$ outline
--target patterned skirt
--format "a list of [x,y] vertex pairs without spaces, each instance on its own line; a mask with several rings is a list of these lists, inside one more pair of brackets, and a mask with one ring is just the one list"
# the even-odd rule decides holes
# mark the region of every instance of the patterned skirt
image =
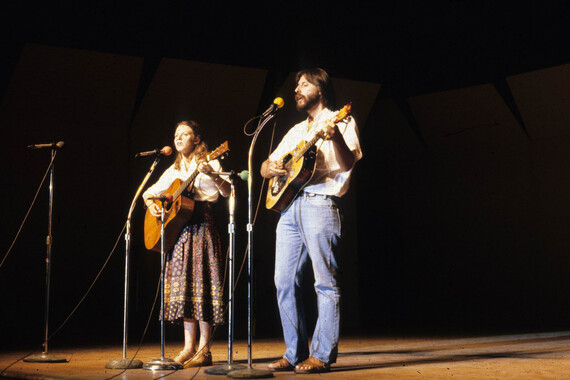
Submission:
[[207,202],[196,202],[192,218],[188,224],[184,227],[172,251],[167,254],[165,260],[166,271],[165,276],[165,310],[164,314],[165,320],[175,321],[185,318],[209,322],[215,325],[223,323],[223,291],[221,263],[221,245],[219,233],[216,228],[213,215],[212,204]]

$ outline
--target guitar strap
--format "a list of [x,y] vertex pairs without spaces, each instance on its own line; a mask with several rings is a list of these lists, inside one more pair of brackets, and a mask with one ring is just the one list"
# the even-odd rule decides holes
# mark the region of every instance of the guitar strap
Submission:
[[[192,181],[190,186],[185,189],[182,194],[184,194],[186,197],[194,199],[194,193],[195,195],[194,188],[195,183],[197,176],[196,174],[196,178]],[[198,166],[199,164],[197,163],[195,170],[198,170]],[[194,156],[193,160],[196,161],[196,159]]]
[[191,187],[190,190],[186,189],[182,192],[182,195],[188,198],[194,199],[194,196],[195,194],[193,190],[194,186],[194,182],[193,182]]

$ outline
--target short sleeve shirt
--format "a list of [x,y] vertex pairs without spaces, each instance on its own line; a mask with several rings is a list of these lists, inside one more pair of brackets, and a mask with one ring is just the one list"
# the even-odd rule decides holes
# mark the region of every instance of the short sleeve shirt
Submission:
[[[337,160],[332,141],[319,139],[315,144],[318,149],[317,160],[314,173],[309,183],[305,186],[304,191],[317,194],[328,195],[340,197],[346,193],[348,189],[352,168],[347,171],[341,171],[340,166]],[[302,141],[310,141],[315,135],[319,131],[324,127],[325,122],[335,117],[337,112],[327,109],[323,109],[310,124],[308,119],[297,124],[290,129],[284,137],[278,146],[269,157],[270,160],[277,161],[281,159],[295,148]],[[362,158],[362,154],[359,141],[358,130],[354,117],[350,116],[337,123],[339,129],[342,134],[347,145],[355,157],[355,162]]]
[[[149,197],[161,195],[165,192],[176,179],[180,179],[184,181],[189,178],[192,173],[196,170],[197,165],[194,159],[188,167],[185,167],[181,162],[180,169],[176,169],[172,164],[162,175],[157,182],[148,188],[143,194],[143,199]],[[201,201],[216,202],[219,196],[219,190],[213,179],[209,176],[199,172],[192,187],[192,191],[194,192],[194,200]],[[221,166],[218,160],[208,161],[214,172],[221,171]]]

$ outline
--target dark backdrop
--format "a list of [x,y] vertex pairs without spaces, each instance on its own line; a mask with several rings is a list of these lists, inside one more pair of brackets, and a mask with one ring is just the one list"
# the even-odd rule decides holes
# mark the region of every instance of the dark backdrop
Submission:
[[[298,3],[274,3],[262,6],[197,6],[193,2],[155,1],[116,4],[111,2],[39,4],[7,1],[2,3],[2,57],[0,122],[4,143],[1,192],[3,208],[1,247],[3,258],[18,232],[49,163],[50,150],[28,150],[27,144],[65,141],[55,160],[50,327],[53,345],[121,342],[125,240],[122,231],[132,199],[153,160],[134,158],[134,153],[171,144],[175,122],[189,117],[202,123],[211,149],[228,139],[231,152],[222,164],[227,170],[247,169],[247,154],[252,138],[243,133],[256,127],[247,121],[265,109],[277,95],[285,98],[285,106],[258,138],[253,159],[254,203],[264,194],[258,168],[270,149],[291,125],[304,117],[293,109],[293,73],[303,67],[322,66],[333,75],[339,106],[352,100],[365,158],[356,165],[349,194],[342,201],[345,211],[344,242],[342,258],[343,334],[439,334],[566,329],[569,316],[568,252],[569,172],[570,79],[567,2],[524,2],[483,5],[475,1],[417,2],[379,2],[375,5]],[[5,347],[37,347],[43,341],[48,190],[46,181],[0,273],[0,339]],[[255,336],[281,336],[272,280],[274,232],[277,215],[266,210],[262,203],[254,225],[255,291]],[[139,199],[133,215],[130,309],[130,344],[138,343],[151,309],[158,279],[159,256],[145,250],[142,241],[143,208]],[[236,271],[240,269],[246,249],[247,189],[243,181],[237,184]],[[236,299],[236,336],[246,337],[246,270],[240,273]],[[221,234],[227,248],[228,201],[220,200],[217,211]],[[146,339],[158,340],[156,307]],[[94,286],[61,330],[57,330],[86,293],[105,264]],[[168,326],[168,340],[181,340],[180,328]],[[163,158],[151,181],[172,162]],[[215,335],[224,340],[225,325]]]

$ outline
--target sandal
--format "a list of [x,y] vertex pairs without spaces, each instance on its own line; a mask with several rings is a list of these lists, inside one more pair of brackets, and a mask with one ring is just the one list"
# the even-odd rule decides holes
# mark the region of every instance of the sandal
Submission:
[[302,374],[322,373],[330,371],[330,364],[325,363],[316,358],[312,356],[300,363],[295,366],[295,373]]
[[194,350],[182,350],[176,357],[174,360],[174,361],[179,363],[181,364],[190,359],[196,354],[196,351]]
[[286,358],[282,358],[278,360],[271,363],[267,366],[270,371],[275,371],[273,372],[280,371],[290,371],[294,369],[294,367]]

